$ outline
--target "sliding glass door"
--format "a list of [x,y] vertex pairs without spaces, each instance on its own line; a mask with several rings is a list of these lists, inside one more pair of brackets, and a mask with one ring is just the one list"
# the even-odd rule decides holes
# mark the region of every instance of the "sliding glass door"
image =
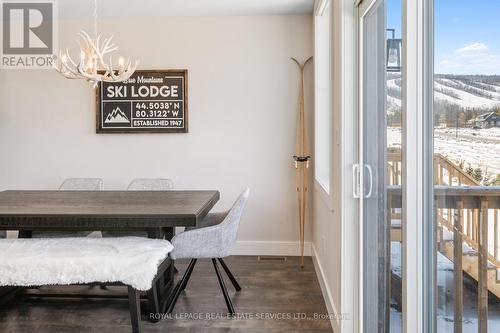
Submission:
[[358,8],[359,46],[359,112],[360,151],[359,164],[353,168],[360,184],[354,194],[360,198],[360,245],[361,269],[360,298],[364,332],[500,332],[500,91],[500,28],[497,17],[500,10],[500,3],[487,0],[472,1],[420,0],[362,0]]
[[358,0],[359,108],[359,164],[354,165],[354,196],[359,198],[360,313],[362,332],[500,332],[500,47],[499,2],[487,0],[469,1],[424,0]]
[[402,271],[401,267],[402,235],[401,201],[400,196],[403,171],[401,160],[402,143],[401,112],[401,21],[401,6],[394,5],[394,0],[364,0],[359,7],[359,52],[360,130],[360,163],[354,167],[355,174],[359,176],[359,192],[354,194],[360,197],[360,244],[362,279],[361,294],[363,325],[363,332],[401,332],[402,310]]

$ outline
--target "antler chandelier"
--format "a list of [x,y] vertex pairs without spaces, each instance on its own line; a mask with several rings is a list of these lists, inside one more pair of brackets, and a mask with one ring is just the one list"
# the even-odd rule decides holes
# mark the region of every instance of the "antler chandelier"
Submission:
[[90,82],[94,83],[94,88],[100,82],[121,82],[127,80],[133,74],[137,67],[139,61],[131,62],[129,58],[125,61],[123,57],[118,57],[118,67],[113,66],[113,61],[111,55],[107,64],[105,60],[105,55],[118,50],[118,47],[111,42],[113,37],[107,38],[102,38],[97,32],[97,0],[94,0],[94,38],[91,38],[88,33],[82,30],[79,34],[84,43],[79,43],[80,47],[80,57],[78,63],[71,58],[68,48],[63,53],[60,49],[59,56],[53,61],[53,66],[60,74],[69,79],[84,79]]

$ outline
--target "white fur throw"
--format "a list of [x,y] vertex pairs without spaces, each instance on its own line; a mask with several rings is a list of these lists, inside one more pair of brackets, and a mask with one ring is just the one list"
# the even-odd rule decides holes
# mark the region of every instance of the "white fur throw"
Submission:
[[173,249],[172,244],[165,240],[152,239],[137,237],[122,237],[118,238],[65,238],[43,239],[0,239],[0,286],[31,286],[80,284],[98,282],[121,282],[136,289],[145,291],[151,288],[153,279],[157,273],[158,267]]

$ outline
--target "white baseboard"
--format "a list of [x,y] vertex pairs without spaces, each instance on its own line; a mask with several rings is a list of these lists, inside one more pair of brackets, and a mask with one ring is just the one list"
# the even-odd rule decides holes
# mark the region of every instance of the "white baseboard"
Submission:
[[[296,256],[300,255],[300,251],[299,242],[289,241],[237,241],[231,253],[233,255],[259,255],[288,256]],[[311,242],[306,242],[304,249],[304,256],[312,256],[311,246]]]
[[337,310],[332,296],[331,291],[328,285],[326,276],[323,269],[316,250],[314,244],[311,244],[312,254],[313,261],[317,277],[319,281],[322,293],[324,298],[328,313],[334,315],[330,321],[334,332],[340,332],[340,315]]

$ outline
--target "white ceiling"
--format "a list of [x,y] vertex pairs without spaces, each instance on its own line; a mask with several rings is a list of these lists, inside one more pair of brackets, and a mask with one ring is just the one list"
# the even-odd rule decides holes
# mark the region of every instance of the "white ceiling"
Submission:
[[[127,17],[146,17],[179,16],[222,15],[270,15],[293,14],[309,14],[313,12],[314,0],[97,0],[98,6],[98,16],[102,18]],[[59,14],[59,19],[82,19],[91,18],[93,14],[94,0],[58,0]]]

